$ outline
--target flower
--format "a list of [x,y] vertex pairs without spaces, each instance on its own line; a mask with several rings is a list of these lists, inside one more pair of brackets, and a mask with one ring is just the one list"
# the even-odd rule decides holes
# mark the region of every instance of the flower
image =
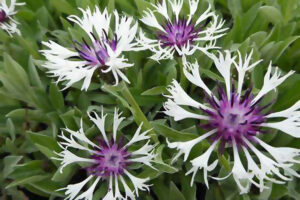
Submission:
[[[205,52],[209,49],[215,48],[216,39],[222,37],[227,28],[223,28],[225,21],[219,18],[214,12],[210,11],[211,7],[210,5],[204,13],[200,17],[196,17],[196,13],[198,6],[199,0],[189,0],[189,12],[188,17],[184,17],[180,16],[184,1],[182,0],[163,0],[156,5],[152,4],[153,8],[143,12],[145,13],[141,21],[145,24],[156,29],[156,38],[154,39],[147,38],[143,32],[140,32],[138,41],[143,48],[151,50],[154,54],[151,58],[157,61],[164,59],[172,59],[175,52],[180,56],[191,55],[197,50]],[[160,24],[158,15],[164,18],[164,22]],[[168,15],[171,11],[175,17]],[[207,21],[210,20],[208,25],[205,25],[205,21]],[[206,44],[203,48],[203,43]]]
[[[59,153],[55,153],[59,156],[53,159],[61,161],[62,165],[60,168],[61,174],[66,166],[73,163],[85,163],[89,166],[85,168],[89,176],[81,182],[76,184],[71,184],[59,190],[64,190],[68,200],[79,199],[91,200],[93,196],[93,193],[97,185],[101,181],[108,181],[108,191],[103,200],[112,200],[135,199],[135,196],[139,196],[138,190],[144,191],[149,190],[149,185],[145,184],[150,178],[140,178],[133,175],[132,171],[138,167],[136,166],[131,169],[132,164],[139,163],[146,165],[153,168],[151,163],[156,156],[154,153],[154,146],[150,144],[149,136],[146,134],[150,131],[141,132],[142,125],[141,123],[130,141],[123,145],[124,139],[121,135],[118,139],[117,134],[120,125],[125,118],[124,117],[120,117],[122,113],[118,113],[118,109],[115,109],[113,123],[112,139],[110,141],[105,130],[105,122],[107,115],[103,115],[103,107],[100,118],[95,111],[88,113],[89,118],[97,127],[99,129],[103,139],[99,141],[99,144],[96,144],[87,138],[83,130],[82,120],[81,123],[81,127],[77,132],[69,129],[64,129],[69,133],[69,137],[63,134],[59,137],[64,141],[58,142],[63,151]],[[93,180],[93,182],[89,189],[79,195],[79,193],[88,182]],[[78,151],[82,151],[89,155],[88,157],[81,157],[76,155]],[[134,150],[130,147],[137,144],[143,145],[136,150]],[[119,185],[123,186],[125,195],[121,194]],[[76,154],[71,151],[71,149],[78,150]],[[127,180],[131,180],[130,186],[127,181]],[[131,189],[131,184],[134,188],[134,190]]]
[[16,6],[21,6],[26,4],[24,3],[16,3],[16,0],[11,0],[9,5],[8,6],[7,0],[2,0],[0,3],[0,28],[4,30],[11,36],[12,36],[12,34],[16,33],[20,35],[20,32],[18,28],[17,29],[18,22],[12,18],[17,12],[15,9]]
[[[213,60],[216,67],[224,79],[225,84],[225,88],[219,84],[217,91],[218,95],[211,91],[203,81],[200,76],[198,62],[190,63],[184,60],[184,74],[189,81],[200,88],[203,89],[206,95],[206,103],[200,103],[191,98],[181,87],[175,79],[172,84],[168,89],[170,95],[165,95],[168,99],[164,106],[165,110],[165,114],[174,117],[175,121],[190,118],[201,120],[200,126],[208,132],[190,141],[168,143],[169,148],[173,148],[179,150],[175,158],[176,159],[184,153],[184,161],[186,161],[193,147],[205,139],[209,139],[212,143],[207,150],[201,155],[191,160],[192,167],[186,174],[193,174],[191,185],[195,176],[199,169],[203,169],[205,183],[209,188],[207,177],[207,173],[212,171],[217,167],[218,159],[210,163],[209,159],[214,150],[217,146],[221,154],[229,147],[233,147],[233,166],[231,172],[228,176],[232,174],[242,194],[243,193],[248,193],[251,183],[259,187],[261,191],[266,188],[265,181],[269,181],[282,184],[287,181],[291,180],[292,176],[300,177],[298,173],[292,169],[293,164],[300,163],[296,158],[300,155],[300,149],[285,147],[273,147],[263,141],[259,136],[264,133],[263,127],[278,129],[296,138],[300,138],[300,101],[284,111],[272,113],[265,112],[265,109],[273,103],[263,105],[259,104],[266,94],[274,89],[295,72],[291,71],[282,76],[278,68],[272,68],[272,63],[270,63],[264,78],[264,82],[262,87],[258,94],[254,95],[251,86],[243,92],[243,85],[245,74],[259,64],[261,60],[251,64],[250,63],[252,52],[243,59],[239,51],[239,62],[236,62],[236,57],[232,57],[230,52],[226,51],[225,56],[219,51],[219,57],[209,53],[207,55]],[[238,76],[237,82],[230,78],[232,64],[236,68]],[[246,170],[239,156],[244,152],[248,165]],[[188,106],[196,109],[200,109],[203,113],[188,111],[183,106]],[[269,153],[272,157],[272,159],[260,151],[257,145],[259,145]],[[252,158],[258,157],[259,164]],[[271,177],[275,174],[280,180]],[[223,178],[212,177],[218,180]],[[272,118],[274,122],[269,122]],[[280,119],[285,118],[281,122]],[[201,123],[205,121],[208,123]]]
[[62,81],[67,81],[66,88],[70,87],[73,83],[83,80],[82,90],[87,90],[90,84],[94,72],[98,69],[100,74],[103,75],[111,72],[115,80],[115,84],[118,84],[120,78],[129,83],[129,81],[123,71],[123,69],[133,66],[133,64],[128,63],[128,60],[121,54],[124,52],[133,50],[137,44],[134,41],[138,26],[132,17],[122,16],[122,17],[115,11],[113,12],[115,21],[113,32],[110,27],[112,15],[108,13],[106,8],[102,13],[97,6],[93,12],[89,7],[86,10],[80,9],[83,15],[82,19],[73,15],[68,17],[69,20],[79,25],[84,30],[88,37],[88,41],[83,37],[81,42],[75,40],[74,49],[68,49],[52,41],[44,42],[42,43],[50,49],[42,50],[41,51],[48,61],[43,66],[49,70],[49,73],[58,78],[57,82]]

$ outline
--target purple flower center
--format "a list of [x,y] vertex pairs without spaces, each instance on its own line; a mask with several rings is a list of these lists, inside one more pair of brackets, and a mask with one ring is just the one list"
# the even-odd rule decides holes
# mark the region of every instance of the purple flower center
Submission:
[[199,30],[195,29],[194,25],[190,23],[187,23],[187,20],[183,19],[181,20],[177,20],[172,24],[171,22],[167,22],[167,23],[164,27],[165,32],[159,32],[158,37],[164,47],[169,46],[178,46],[179,48],[184,46],[188,44],[192,44],[197,36],[199,32]]
[[110,40],[109,40],[107,35],[104,30],[105,37],[101,40],[97,39],[93,34],[94,40],[94,41],[90,46],[83,37],[83,43],[76,42],[79,46],[79,48],[75,46],[76,51],[78,52],[80,57],[90,63],[90,65],[97,66],[95,65],[101,66],[105,66],[106,61],[109,59],[109,53],[108,55],[107,45],[110,46],[113,51],[115,51],[117,47],[117,43],[118,41],[116,35],[115,35],[114,39]]
[[0,9],[0,23],[6,22],[8,19],[8,18],[5,11]]
[[127,150],[126,148],[122,148],[120,144],[113,144],[109,146],[105,145],[107,144],[103,142],[101,142],[100,147],[101,149],[96,151],[98,152],[91,156],[93,157],[91,158],[95,160],[95,164],[87,168],[88,172],[95,175],[100,176],[122,175],[124,173],[124,169],[130,164],[129,159],[131,155],[130,154]]
[[261,112],[268,107],[271,103],[267,105],[262,107],[258,106],[259,101],[253,103],[253,96],[251,93],[252,88],[249,88],[241,98],[234,90],[231,94],[230,98],[228,98],[223,88],[219,87],[218,91],[219,97],[219,101],[216,100],[215,97],[207,97],[206,99],[213,109],[214,110],[203,110],[208,114],[210,118],[208,124],[200,125],[205,128],[213,129],[217,129],[217,134],[215,139],[221,138],[221,148],[224,148],[225,143],[231,143],[234,138],[238,145],[243,145],[242,136],[249,140],[253,140],[253,136],[255,136],[260,133],[264,133],[264,131],[260,129],[260,124],[266,121],[265,115]]

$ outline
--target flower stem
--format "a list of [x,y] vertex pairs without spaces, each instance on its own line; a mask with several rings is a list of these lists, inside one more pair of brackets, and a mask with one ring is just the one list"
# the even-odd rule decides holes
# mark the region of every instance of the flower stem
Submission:
[[183,67],[182,57],[176,57],[176,61],[178,65],[178,71],[180,72],[179,77],[180,75],[180,83],[182,87],[184,90],[187,89],[188,83],[187,79],[184,74]]
[[149,122],[144,114],[137,103],[129,90],[127,86],[123,81],[121,84],[122,85],[121,89],[121,93],[122,95],[127,101],[131,107],[129,107],[129,108],[133,115],[136,122],[139,124],[142,122],[143,122],[143,127],[147,130],[151,129],[150,133],[152,140],[156,143],[158,143],[159,142],[156,134],[152,128]]

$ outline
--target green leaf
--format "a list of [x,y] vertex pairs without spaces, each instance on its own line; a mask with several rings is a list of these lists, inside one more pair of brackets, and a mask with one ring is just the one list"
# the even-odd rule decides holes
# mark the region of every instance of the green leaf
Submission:
[[40,175],[32,176],[24,178],[18,179],[14,181],[8,185],[7,184],[6,189],[20,185],[23,185],[28,183],[32,183],[44,180],[50,176],[49,174],[45,175]]
[[4,178],[6,178],[14,169],[17,164],[23,157],[24,156],[6,156],[3,160],[4,164],[4,168],[2,172]]
[[151,95],[162,95],[162,94],[167,92],[166,86],[157,86],[155,87],[154,87],[143,92],[141,95],[146,95],[144,96]]
[[77,10],[76,10],[65,0],[58,0],[60,1],[54,0],[50,0],[51,4],[54,6],[57,11],[70,15],[75,14],[77,14]]
[[29,185],[47,194],[56,196],[60,197],[64,197],[65,195],[64,196],[63,192],[58,192],[57,190],[62,188],[62,186],[61,185],[56,183],[56,182],[51,181],[51,179],[49,178],[47,179],[42,181],[31,183],[29,183]]
[[9,130],[9,133],[11,137],[12,141],[14,141],[16,137],[15,138],[16,132],[16,130],[12,120],[9,118],[8,118],[6,122],[6,124]]
[[28,77],[26,71],[15,61],[7,54],[5,52],[4,57],[5,69],[7,73],[8,74],[14,77],[14,81],[15,81],[24,86],[28,86],[30,85]]
[[170,184],[170,188],[169,195],[170,199],[175,200],[185,200],[184,196],[183,195],[177,187],[172,181]]
[[32,120],[40,122],[49,122],[49,120],[42,111],[38,110],[24,109],[16,109],[14,110],[13,110],[7,114],[6,113],[6,117],[11,118],[16,120],[25,121]]
[[151,4],[148,2],[144,0],[134,0],[135,3],[138,9],[139,14],[141,15],[143,14],[143,10],[144,12],[147,8],[151,8]]
[[64,109],[64,99],[62,94],[58,89],[57,85],[52,83],[51,83],[49,91],[49,97],[52,104],[54,108],[60,111],[63,111]]
[[151,125],[158,134],[162,135],[166,138],[171,139],[178,141],[185,141],[189,140],[194,139],[198,136],[197,135],[189,133],[181,132],[173,129],[162,124],[155,122],[150,122]]
[[56,140],[49,136],[29,131],[25,132],[28,134],[30,139],[34,144],[42,146],[48,148],[49,150],[59,152],[61,149],[58,144]]
[[30,56],[28,63],[29,78],[33,86],[39,87],[40,89],[44,89],[44,87],[41,80],[39,75],[36,69],[36,67],[33,61],[33,58]]
[[276,8],[272,6],[263,6],[259,8],[259,10],[263,15],[265,17],[270,21],[275,24],[278,24],[283,22],[283,18],[281,12]]

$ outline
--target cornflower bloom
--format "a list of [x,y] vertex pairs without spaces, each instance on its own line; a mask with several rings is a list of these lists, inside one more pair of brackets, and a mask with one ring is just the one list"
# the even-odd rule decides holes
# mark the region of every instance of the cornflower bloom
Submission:
[[[223,28],[225,21],[221,19],[212,11],[210,5],[204,13],[197,17],[197,12],[199,0],[189,0],[189,13],[186,17],[183,13],[180,15],[185,0],[162,0],[161,3],[153,4],[152,3],[153,9],[144,10],[144,15],[141,21],[152,28],[156,29],[156,34],[155,38],[148,38],[141,30],[138,41],[142,48],[151,50],[153,52],[152,59],[158,61],[164,59],[172,59],[175,53],[180,56],[192,55],[197,49],[205,52],[210,49],[216,48],[216,40],[224,35],[227,28]],[[158,19],[163,18],[162,22]]]
[[49,70],[48,73],[52,74],[53,77],[58,77],[57,82],[63,81],[67,81],[66,88],[70,87],[73,83],[83,80],[82,90],[87,90],[89,86],[95,70],[99,70],[100,76],[111,72],[117,85],[119,82],[119,78],[129,83],[129,81],[123,71],[126,68],[133,66],[133,64],[129,63],[122,53],[128,51],[130,51],[137,45],[134,41],[135,36],[139,25],[134,21],[132,17],[120,16],[115,10],[113,14],[115,22],[113,31],[110,26],[112,15],[108,13],[106,7],[102,13],[97,6],[93,12],[89,7],[86,10],[80,9],[83,15],[82,18],[74,15],[68,17],[68,19],[81,27],[88,37],[88,41],[83,37],[81,42],[75,41],[74,47],[70,49],[64,47],[52,41],[42,43],[50,49],[41,51],[48,61],[43,66]]
[[[60,169],[61,173],[65,167],[73,163],[84,163],[88,166],[84,168],[89,176],[86,179],[79,183],[75,184],[71,184],[59,190],[65,190],[66,199],[72,200],[75,199],[79,199],[92,200],[94,191],[97,185],[102,181],[106,181],[108,185],[108,191],[103,200],[118,200],[135,199],[135,196],[139,196],[139,190],[144,191],[149,190],[149,185],[145,184],[150,178],[138,178],[133,171],[140,170],[142,166],[138,167],[137,163],[153,168],[151,163],[155,157],[154,150],[154,145],[150,144],[149,136],[146,134],[150,131],[141,132],[142,123],[137,129],[130,141],[124,144],[124,137],[122,136],[117,137],[119,126],[125,118],[124,117],[120,117],[122,113],[118,113],[118,109],[115,109],[113,123],[112,139],[110,140],[108,135],[105,130],[105,123],[107,115],[104,115],[103,108],[100,118],[95,111],[88,113],[89,119],[97,126],[103,138],[96,144],[87,138],[83,130],[82,120],[81,123],[81,127],[78,131],[74,131],[67,128],[65,131],[68,132],[69,136],[63,134],[59,137],[63,140],[59,144],[63,150],[61,153],[56,153],[58,157],[52,159],[60,160],[62,165]],[[88,182],[92,182],[85,192],[80,193]],[[124,193],[120,189],[121,184],[123,189]]]
[[[209,188],[207,174],[212,171],[217,167],[218,161],[209,162],[210,157],[217,146],[221,154],[230,147],[233,149],[233,165],[231,171],[228,176],[232,174],[234,179],[238,186],[241,193],[248,193],[251,183],[258,187],[261,191],[267,188],[265,181],[281,184],[291,180],[293,176],[300,177],[300,175],[291,167],[296,163],[300,163],[296,158],[300,155],[300,149],[285,147],[273,147],[263,141],[259,136],[267,131],[261,128],[270,128],[277,129],[293,137],[300,138],[300,101],[296,102],[293,106],[283,111],[271,113],[266,111],[266,108],[272,104],[272,102],[266,105],[261,105],[261,101],[267,93],[273,90],[295,72],[291,71],[282,76],[278,68],[273,68],[271,62],[264,77],[264,82],[262,87],[258,93],[254,96],[251,86],[243,92],[243,84],[246,73],[251,70],[261,62],[260,60],[252,64],[250,62],[252,56],[252,52],[243,59],[239,51],[239,62],[234,61],[236,57],[232,57],[230,52],[226,51],[225,55],[219,52],[219,57],[209,53],[207,55],[213,60],[216,67],[224,79],[225,85],[224,87],[220,85],[217,90],[217,95],[211,90],[207,86],[203,81],[199,73],[199,66],[197,62],[191,63],[184,61],[184,74],[189,81],[203,90],[206,94],[206,104],[194,100],[184,91],[177,81],[174,80],[172,85],[168,89],[171,95],[167,95],[168,101],[164,104],[165,114],[174,117],[175,121],[190,118],[201,120],[200,127],[209,131],[202,135],[192,140],[184,142],[168,142],[168,147],[180,150],[174,159],[176,159],[184,153],[184,161],[186,161],[193,147],[205,139],[209,139],[212,143],[205,152],[197,157],[191,160],[192,168],[185,174],[193,174],[191,185],[198,170],[203,169],[205,185]],[[234,65],[237,71],[238,78],[237,82],[230,78],[232,65]],[[192,112],[181,106],[187,106],[199,109],[203,112],[201,113]],[[247,170],[243,165],[240,156],[246,157],[247,163]],[[267,156],[258,146],[262,147],[271,156]],[[275,174],[280,180],[273,177]],[[223,178],[212,177],[218,180]]]
[[8,6],[7,0],[1,0],[0,3],[0,28],[7,32],[11,37],[12,35],[12,34],[16,33],[20,35],[20,32],[17,26],[19,24],[15,19],[14,21],[13,16],[18,12],[15,10],[16,6],[21,6],[26,4],[24,3],[16,3],[16,0],[11,0],[9,5]]

